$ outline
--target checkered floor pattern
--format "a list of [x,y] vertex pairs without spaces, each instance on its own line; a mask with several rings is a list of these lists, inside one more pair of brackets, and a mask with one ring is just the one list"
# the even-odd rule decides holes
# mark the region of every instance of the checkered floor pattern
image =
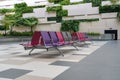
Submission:
[[64,57],[62,56],[54,49],[49,50],[48,52],[44,49],[37,49],[32,52],[32,55],[28,55],[28,54],[30,50],[24,50],[23,46],[19,45],[21,43],[13,43],[1,44],[0,47],[0,80],[50,80],[54,79],[54,78],[68,69],[73,65],[80,61],[89,55],[97,49],[104,45],[108,41],[94,41],[93,43],[86,47],[87,46],[79,46],[79,51],[77,51],[71,46],[67,46],[59,48],[64,52]]

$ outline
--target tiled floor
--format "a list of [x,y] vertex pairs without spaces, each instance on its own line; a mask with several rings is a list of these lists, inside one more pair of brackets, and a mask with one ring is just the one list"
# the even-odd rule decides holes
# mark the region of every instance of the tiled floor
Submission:
[[[110,41],[106,44],[100,48],[96,50],[91,54],[86,57],[82,60],[81,60],[72,66],[61,74],[52,80],[120,80],[120,40],[112,40],[114,41]],[[59,63],[56,63],[56,65],[59,65]],[[66,62],[62,62],[60,63],[65,63]],[[64,64],[60,64],[62,65]]]
[[[32,51],[32,55],[28,55],[29,51],[30,50],[25,51],[23,47],[17,43],[13,43],[1,44],[0,47],[0,80],[51,80],[53,79],[60,74],[67,70],[73,65],[77,63],[88,56],[97,49],[104,45],[108,41],[96,41],[98,42],[93,42],[95,43],[88,46],[90,47],[78,47],[79,49],[79,51],[76,51],[72,46],[68,46],[60,48],[64,53],[64,57],[60,55],[57,51],[53,49],[47,52],[48,51],[40,49]],[[3,74],[7,74],[10,73],[10,75],[7,75],[3,76]]]

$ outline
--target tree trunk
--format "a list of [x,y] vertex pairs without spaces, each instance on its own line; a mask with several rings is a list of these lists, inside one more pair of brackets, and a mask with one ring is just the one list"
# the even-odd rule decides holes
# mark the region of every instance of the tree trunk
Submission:
[[34,26],[31,26],[31,31],[33,35],[33,32],[32,27]]
[[6,36],[6,25],[5,28],[5,32],[4,36]]
[[11,26],[10,31],[11,34],[13,30],[13,26]]

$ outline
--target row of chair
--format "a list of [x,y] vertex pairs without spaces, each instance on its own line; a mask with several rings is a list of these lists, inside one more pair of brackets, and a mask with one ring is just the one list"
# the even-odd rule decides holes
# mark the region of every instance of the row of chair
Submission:
[[77,47],[74,43],[83,41],[90,40],[86,34],[81,32],[75,32],[71,34],[70,32],[61,32],[47,31],[35,31],[32,37],[31,42],[30,42],[26,44],[20,44],[24,46],[25,50],[31,49],[30,53],[29,51],[29,56],[33,50],[36,49],[46,49],[48,52],[48,49],[53,48],[54,48],[59,51],[59,53],[63,56],[64,56],[62,51],[58,49],[60,48],[59,47],[66,45],[68,45],[73,46],[77,51],[78,49]]

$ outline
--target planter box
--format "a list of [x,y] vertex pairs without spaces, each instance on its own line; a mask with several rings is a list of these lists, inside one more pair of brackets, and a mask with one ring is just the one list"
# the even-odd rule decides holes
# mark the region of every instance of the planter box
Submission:
[[16,37],[0,37],[0,42],[9,42],[22,41],[30,41],[31,39],[31,37],[25,36],[18,36]]
[[101,39],[100,36],[89,36],[90,39],[95,40],[100,40]]
[[95,40],[113,40],[113,35],[109,34],[102,34],[98,36],[89,36],[90,39]]

